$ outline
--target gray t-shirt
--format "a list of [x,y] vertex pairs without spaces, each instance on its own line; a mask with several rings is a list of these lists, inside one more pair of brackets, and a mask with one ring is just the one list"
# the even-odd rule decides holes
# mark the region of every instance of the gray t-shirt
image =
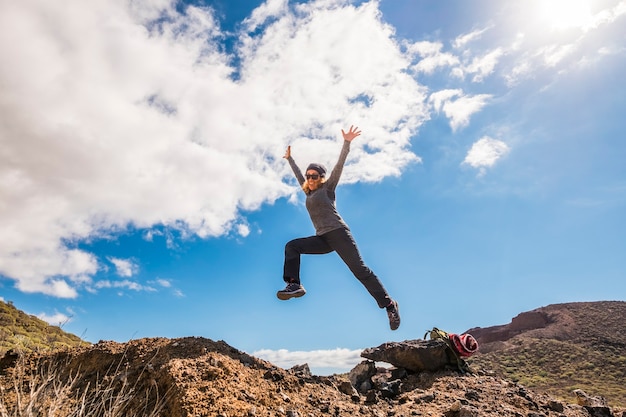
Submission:
[[[344,140],[343,146],[337,162],[330,175],[325,182],[321,184],[319,188],[308,193],[306,199],[305,203],[317,235],[321,235],[339,228],[349,228],[337,211],[335,201],[335,190],[339,181],[343,168],[345,162],[350,149],[350,142]],[[301,187],[304,183],[305,179],[292,157],[288,157],[288,161]]]

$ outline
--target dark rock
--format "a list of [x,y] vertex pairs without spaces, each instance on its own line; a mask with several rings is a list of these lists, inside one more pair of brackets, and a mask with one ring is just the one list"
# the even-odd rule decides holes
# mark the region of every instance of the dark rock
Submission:
[[262,378],[274,381],[279,381],[283,379],[284,379],[284,375],[277,370],[273,369],[269,369],[271,370],[267,370],[264,374]]
[[348,377],[352,386],[356,388],[358,392],[365,393],[372,388],[371,382],[371,378],[377,373],[376,367],[374,362],[370,361],[364,361],[357,365],[349,372]]
[[587,410],[591,417],[613,417],[613,413],[609,407],[601,406],[585,406],[583,407]]
[[11,367],[14,365],[19,357],[19,353],[12,349],[8,351],[7,351],[4,356],[0,359],[0,370]]
[[465,398],[469,399],[467,400],[479,401],[480,399],[480,397],[477,391],[473,390],[468,390],[465,394]]
[[391,379],[393,380],[406,378],[408,375],[407,370],[403,368],[395,368],[391,369]]
[[349,381],[342,381],[339,385],[338,387],[339,391],[351,397],[353,401],[358,401],[359,399],[359,394]]
[[432,371],[442,370],[451,365],[456,366],[456,360],[452,361],[447,351],[449,349],[443,340],[435,339],[433,340],[410,340],[402,342],[391,342],[385,343],[377,347],[365,349],[361,354],[362,357],[375,361],[388,363],[398,368],[403,368],[411,372]]
[[479,417],[480,415],[479,411],[475,408],[466,406],[462,406],[460,410],[459,409],[458,417]]
[[552,411],[558,412],[562,412],[564,411],[564,407],[562,403],[555,400],[550,400],[548,403],[548,408]]
[[308,365],[308,364],[304,363],[306,364],[296,365],[289,369],[290,372],[299,377],[306,378],[308,378],[312,377],[312,374]]
[[402,385],[400,380],[393,380],[395,381],[383,382],[378,388],[383,398],[394,398],[401,394],[401,385]]
[[425,403],[430,403],[435,401],[436,397],[437,396],[433,393],[428,393],[415,398],[415,402],[418,404]]
[[403,375],[406,377],[406,370],[402,370],[405,372],[399,372],[399,369],[394,368],[390,369],[383,369],[381,368],[376,375],[371,378],[371,383],[374,389],[378,390],[383,398],[397,398],[402,392],[402,380],[396,376]]
[[378,395],[377,391],[373,390],[371,390],[367,392],[365,402],[371,404],[373,404],[378,402]]
[[371,380],[367,380],[367,381],[362,382],[357,389],[358,392],[365,393],[373,388],[373,385]]

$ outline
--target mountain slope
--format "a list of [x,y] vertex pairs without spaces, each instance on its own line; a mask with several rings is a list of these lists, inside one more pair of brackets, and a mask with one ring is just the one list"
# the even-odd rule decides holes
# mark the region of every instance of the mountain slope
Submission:
[[14,307],[11,302],[7,303],[0,301],[0,357],[10,350],[15,350],[23,352],[27,352],[88,345],[89,343],[72,334],[65,332],[58,326],[52,326],[34,316],[29,315]]
[[603,301],[559,304],[551,305],[520,314],[506,325],[483,328],[474,328],[467,331],[478,340],[481,352],[473,357],[472,365],[480,369],[492,370],[496,375],[513,380],[533,389],[545,391],[562,398],[568,398],[574,389],[581,389],[604,396],[610,404],[625,407],[626,400],[626,302],[622,301]]

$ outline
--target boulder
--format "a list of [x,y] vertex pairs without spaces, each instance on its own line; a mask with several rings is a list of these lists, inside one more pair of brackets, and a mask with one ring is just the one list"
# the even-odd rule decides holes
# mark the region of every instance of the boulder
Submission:
[[444,341],[439,339],[429,340],[409,340],[401,342],[388,342],[374,348],[367,348],[361,354],[361,356],[372,361],[388,363],[398,368],[403,368],[411,372],[434,371],[441,370],[451,366],[457,367],[456,360]]
[[606,407],[607,403],[605,398],[601,396],[593,396],[589,395],[581,389],[576,389],[572,391],[575,394],[578,405],[592,407]]
[[355,387],[360,393],[365,393],[372,388],[371,377],[375,375],[377,371],[376,369],[375,362],[371,361],[364,361],[354,367],[348,374],[348,378],[353,387]]
[[338,387],[339,391],[345,394],[350,396],[353,401],[358,402],[360,401],[360,397],[358,392],[357,391],[349,381],[342,381],[339,385]]
[[304,364],[296,365],[289,369],[289,371],[293,374],[302,378],[311,378],[312,374],[308,365],[309,364]]

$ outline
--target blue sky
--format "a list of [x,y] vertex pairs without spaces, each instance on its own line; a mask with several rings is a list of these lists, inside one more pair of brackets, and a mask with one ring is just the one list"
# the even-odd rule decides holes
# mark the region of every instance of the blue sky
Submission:
[[[203,2],[75,0],[62,9],[41,0],[0,3],[0,185],[0,298],[92,342],[141,338],[199,336],[219,340],[285,367],[307,362],[317,374],[348,370],[360,361],[359,351],[385,342],[421,338],[433,325],[454,332],[506,323],[521,312],[553,303],[626,299],[626,163],[625,124],[626,2],[617,0],[461,1],[382,0],[378,1],[208,1]],[[364,132],[353,144],[338,191],[337,207],[351,228],[365,260],[400,305],[402,326],[390,332],[385,314],[335,254],[303,257],[302,280],[307,296],[281,303],[274,295],[282,286],[283,249],[286,241],[315,233],[283,154],[287,145],[301,168],[313,160],[332,167],[341,148],[341,129],[354,124]]]

